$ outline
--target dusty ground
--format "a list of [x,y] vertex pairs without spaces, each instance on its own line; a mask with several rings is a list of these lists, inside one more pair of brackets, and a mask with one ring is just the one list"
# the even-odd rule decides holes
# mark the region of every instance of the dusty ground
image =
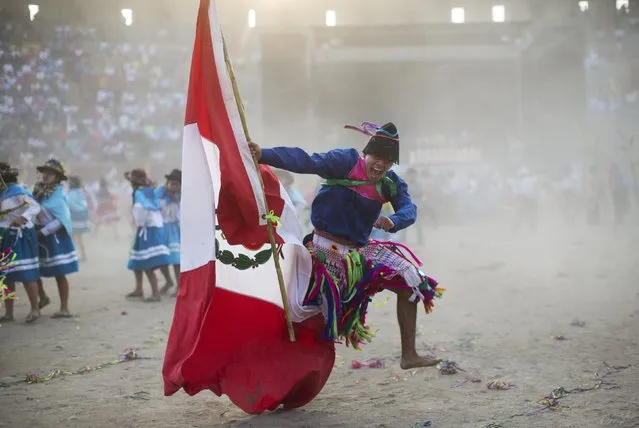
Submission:
[[[0,426],[9,427],[353,427],[409,427],[422,421],[431,421],[432,427],[530,427],[639,427],[639,232],[635,229],[563,227],[541,229],[538,233],[513,233],[506,227],[494,229],[448,228],[428,232],[428,243],[419,250],[429,269],[449,290],[432,316],[419,316],[421,349],[435,349],[438,355],[455,361],[467,372],[445,377],[433,368],[402,372],[397,363],[399,340],[392,300],[385,304],[386,294],[379,295],[369,321],[380,330],[375,341],[360,353],[341,347],[333,375],[319,397],[304,409],[250,417],[208,392],[191,398],[182,393],[170,398],[162,397],[161,362],[175,302],[169,298],[157,305],[124,301],[123,296],[132,286],[132,276],[125,268],[128,239],[113,242],[106,231],[88,244],[91,259],[72,280],[72,309],[78,313],[77,320],[50,320],[57,301],[45,310],[43,318],[33,327],[17,322],[0,327],[0,401]],[[70,376],[42,384],[17,383],[30,371],[47,373],[54,369],[75,370],[115,359],[128,347],[138,348],[141,355],[152,359],[128,362],[83,375]],[[597,372],[603,382],[597,390],[570,394],[559,402],[566,408],[530,413],[541,405],[535,402],[554,389],[597,386]],[[353,370],[351,360],[384,359],[384,368]],[[508,391],[487,390],[488,380],[507,379],[516,386]],[[27,312],[26,299],[21,289],[15,315],[22,320]],[[570,324],[576,319],[586,322],[581,328]],[[55,284],[48,284],[52,296],[56,296]],[[563,335],[567,340],[554,340],[556,335]],[[630,366],[625,369],[606,367],[611,366]]]

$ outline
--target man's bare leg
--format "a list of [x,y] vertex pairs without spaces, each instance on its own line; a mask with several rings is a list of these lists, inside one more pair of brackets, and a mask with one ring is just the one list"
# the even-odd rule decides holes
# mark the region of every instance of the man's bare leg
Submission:
[[408,369],[420,367],[427,367],[435,365],[442,360],[431,357],[423,357],[419,355],[416,350],[416,323],[418,302],[411,302],[410,299],[412,292],[408,290],[396,291],[397,297],[397,317],[400,330],[401,344],[402,354],[400,364],[401,369]]

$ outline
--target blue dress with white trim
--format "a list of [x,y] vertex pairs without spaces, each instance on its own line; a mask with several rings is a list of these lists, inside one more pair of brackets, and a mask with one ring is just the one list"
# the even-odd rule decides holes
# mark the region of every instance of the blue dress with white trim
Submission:
[[69,190],[68,195],[69,207],[70,209],[73,233],[80,234],[88,233],[91,229],[91,225],[88,202],[85,193],[82,189],[77,188]]
[[133,196],[133,216],[135,224],[137,228],[135,240],[129,256],[128,269],[135,271],[156,269],[156,268],[170,264],[170,252],[166,243],[166,239],[160,203],[152,186],[135,189]]
[[[10,248],[16,256],[12,265],[7,271],[6,283],[35,281],[40,278],[37,242],[34,226],[34,219],[40,211],[40,207],[26,188],[17,184],[9,184],[5,190],[0,193],[0,211],[8,210],[19,206],[23,206],[0,217],[0,252]],[[10,226],[13,221],[21,216],[27,220],[24,226],[20,228]]]
[[40,276],[45,278],[63,276],[78,272],[79,268],[77,253],[71,236],[72,232],[71,217],[68,202],[60,184],[50,195],[40,199],[41,210],[36,219],[36,224],[41,234],[38,244],[38,248],[40,268]]
[[167,191],[166,187],[162,186],[156,190],[156,195],[160,201],[167,244],[170,252],[169,263],[173,265],[180,265],[180,244],[181,240],[180,225],[180,193],[174,194]]

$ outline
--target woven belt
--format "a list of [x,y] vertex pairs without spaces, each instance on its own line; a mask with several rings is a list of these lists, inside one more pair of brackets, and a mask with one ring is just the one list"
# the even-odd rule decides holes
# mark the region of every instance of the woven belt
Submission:
[[338,244],[348,246],[355,247],[359,247],[361,246],[345,239],[336,236],[324,231],[320,231],[316,229],[315,228],[313,233],[319,236],[332,241]]

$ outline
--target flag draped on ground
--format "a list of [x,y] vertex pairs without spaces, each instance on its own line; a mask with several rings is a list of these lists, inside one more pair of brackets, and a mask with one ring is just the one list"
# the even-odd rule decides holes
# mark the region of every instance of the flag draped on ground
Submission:
[[281,220],[276,232],[276,241],[281,245],[282,265],[297,341],[289,342],[281,296],[268,239],[264,196],[245,135],[228,68],[225,62],[221,29],[213,2],[201,0],[192,61],[183,142],[181,220],[181,270],[180,286],[163,367],[165,394],[172,395],[182,387],[191,396],[207,388],[218,395],[227,394],[231,401],[247,413],[259,413],[279,407],[295,408],[310,402],[320,391],[331,372],[335,356],[333,343],[320,339],[324,321],[319,310],[301,305],[311,274],[311,258],[302,244],[302,233],[293,206],[280,183],[267,166],[260,166],[268,207]]

